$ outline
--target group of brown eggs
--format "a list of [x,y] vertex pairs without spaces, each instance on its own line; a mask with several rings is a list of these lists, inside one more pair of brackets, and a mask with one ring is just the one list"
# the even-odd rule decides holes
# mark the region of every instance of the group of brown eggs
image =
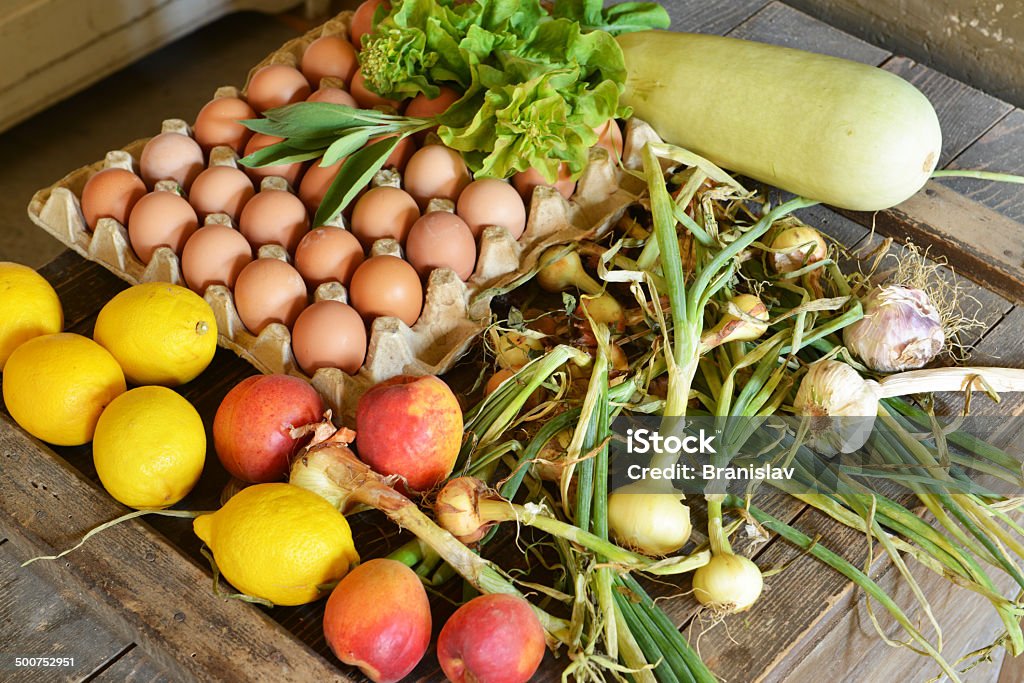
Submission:
[[[401,187],[383,185],[365,190],[345,211],[351,230],[331,225],[311,226],[311,220],[344,161],[321,167],[317,160],[250,169],[210,162],[214,148],[227,147],[243,157],[282,139],[252,132],[239,121],[258,117],[263,111],[301,101],[319,101],[364,108],[391,107],[410,116],[430,116],[444,111],[460,94],[446,87],[433,100],[421,95],[402,103],[386,100],[365,89],[354,44],[339,35],[325,35],[313,41],[304,52],[298,68],[283,64],[266,65],[251,76],[245,97],[219,96],[202,107],[188,136],[187,131],[161,133],[146,143],[138,161],[139,174],[113,167],[92,175],[83,188],[80,205],[90,230],[105,216],[125,225],[133,251],[147,265],[159,247],[168,247],[179,256],[185,284],[202,295],[211,284],[231,288],[240,320],[256,336],[270,323],[281,323],[290,329],[294,356],[301,369],[311,376],[320,367],[335,367],[353,375],[363,364],[367,347],[367,327],[378,316],[394,316],[411,327],[420,316],[424,300],[423,282],[435,268],[448,267],[463,281],[470,278],[476,266],[478,238],[485,226],[502,225],[517,240],[526,228],[526,203],[543,178],[532,169],[514,176],[511,183],[495,179],[473,179],[460,154],[440,144],[430,144],[424,133],[400,142],[385,165],[401,173]],[[358,9],[352,23],[352,38],[358,46],[379,1],[369,0]],[[336,281],[347,289],[348,303],[313,295],[319,286]],[[370,251],[379,239],[394,239],[404,257]],[[610,121],[602,137],[621,154],[621,137],[615,121]],[[287,251],[288,259],[253,256],[268,244]],[[566,198],[572,194],[575,183],[564,177],[555,186]],[[448,200],[453,210],[428,210],[436,199]],[[289,189],[262,181],[272,175],[284,179]],[[206,220],[215,213],[228,216],[231,225]]]

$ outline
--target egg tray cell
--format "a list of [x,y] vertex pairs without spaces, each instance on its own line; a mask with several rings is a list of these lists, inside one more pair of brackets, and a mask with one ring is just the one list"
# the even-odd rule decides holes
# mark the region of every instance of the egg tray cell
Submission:
[[[283,324],[272,323],[255,336],[245,328],[238,315],[231,292],[225,286],[211,285],[203,295],[216,315],[220,345],[232,350],[264,373],[287,373],[310,381],[337,416],[351,417],[358,397],[373,384],[400,374],[439,375],[449,370],[491,321],[490,303],[494,295],[536,270],[539,256],[549,246],[604,235],[640,195],[643,183],[621,169],[603,148],[592,149],[589,164],[569,202],[551,187],[537,187],[532,197],[525,233],[516,241],[503,226],[486,226],[480,237],[476,269],[468,281],[463,282],[450,269],[437,269],[429,275],[422,314],[411,328],[395,317],[382,317],[372,321],[365,364],[354,376],[333,368],[319,368],[311,378],[303,373],[292,354],[290,332]],[[184,285],[179,258],[169,247],[158,248],[149,264],[143,264],[131,249],[126,228],[111,217],[100,219],[94,232],[87,229],[80,203],[81,192],[89,177],[106,168],[119,167],[138,171],[139,157],[148,137],[107,154],[105,159],[73,171],[54,184],[35,193],[27,210],[32,221],[80,255],[101,265],[131,284],[157,280]],[[297,66],[307,45],[323,35],[339,34],[347,38],[352,12],[344,12],[324,24],[288,42],[253,68],[249,75],[268,63]],[[649,127],[633,119],[627,123],[623,161],[626,168],[639,168],[639,151],[648,139],[657,138]],[[234,151],[222,146],[210,152],[210,165],[238,165]],[[341,283],[327,283],[318,288],[315,298],[346,299]],[[390,240],[378,240],[372,253],[394,253],[399,247]],[[165,121],[163,131],[189,132],[188,125],[179,119]],[[282,248],[263,247],[260,258],[288,258]],[[287,187],[282,178],[265,178],[262,187]],[[232,224],[227,216],[215,214],[205,221]],[[224,86],[215,96],[233,96],[238,89]]]

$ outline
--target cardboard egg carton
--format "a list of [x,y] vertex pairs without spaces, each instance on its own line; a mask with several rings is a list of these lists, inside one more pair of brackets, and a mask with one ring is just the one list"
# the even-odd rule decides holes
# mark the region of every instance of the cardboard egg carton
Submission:
[[[428,278],[422,315],[412,327],[393,317],[376,318],[371,327],[365,364],[354,377],[338,369],[322,368],[309,378],[298,366],[292,353],[290,331],[283,324],[270,324],[256,336],[241,323],[230,289],[215,284],[203,293],[218,321],[219,344],[237,353],[264,373],[285,373],[305,378],[320,392],[337,416],[352,416],[358,396],[375,383],[400,374],[443,374],[465,353],[479,333],[490,324],[490,300],[537,269],[539,256],[551,245],[600,236],[610,229],[641,192],[642,183],[620,169],[604,149],[596,148],[570,202],[552,188],[540,187],[534,191],[525,231],[517,241],[503,226],[487,226],[480,236],[476,269],[468,281],[462,282],[450,269],[436,269]],[[87,228],[79,200],[87,179],[105,168],[118,167],[137,171],[140,154],[148,138],[108,153],[104,160],[76,170],[33,196],[28,211],[31,219],[65,245],[131,283],[161,281],[184,284],[179,258],[170,248],[158,248],[149,264],[142,264],[131,248],[126,227],[111,218],[100,219],[94,232]],[[299,38],[291,40],[253,69],[272,63],[297,64],[306,46],[323,34],[347,34],[351,12],[346,12]],[[321,284],[313,298],[347,301],[347,292],[339,282]],[[209,165],[237,165],[237,155],[228,147],[213,149]],[[635,145],[648,127],[631,121],[626,134],[626,159]],[[400,254],[400,246],[392,240],[378,240],[370,252]],[[270,246],[260,249],[258,258],[290,259],[282,248]],[[186,122],[174,118],[165,122],[162,130],[191,134]],[[282,178],[264,178],[260,188],[291,189]],[[227,215],[213,214],[205,222],[233,225]],[[395,175],[381,172],[375,180],[376,184],[394,184]],[[219,88],[217,97],[238,95],[236,88]]]

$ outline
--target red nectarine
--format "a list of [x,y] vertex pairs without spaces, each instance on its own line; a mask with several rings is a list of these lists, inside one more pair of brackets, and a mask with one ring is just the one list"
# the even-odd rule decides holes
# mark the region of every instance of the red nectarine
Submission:
[[402,476],[408,488],[414,491],[429,490],[445,479],[452,471],[460,449],[463,435],[463,417],[457,398],[444,381],[432,376],[399,376],[376,385],[359,398],[356,414],[356,450],[360,459],[380,474]]
[[530,680],[543,658],[545,646],[545,635],[539,620],[526,600],[517,596],[504,594],[491,594],[477,597],[460,607],[443,626],[438,639],[437,648],[438,659],[445,674],[453,683],[524,683]]
[[379,683],[390,683],[402,679],[413,670],[425,654],[431,635],[431,615],[428,597],[417,574],[399,561],[387,559],[373,559],[358,566],[347,574],[331,593],[325,608],[323,625],[326,640],[334,653],[342,662],[359,667],[367,677]]
[[223,465],[233,476],[246,482],[259,483],[278,481],[285,478],[291,459],[305,440],[295,440],[289,432],[294,428],[320,421],[326,409],[321,397],[307,382],[292,376],[278,374],[251,376],[233,387],[223,399],[214,418],[213,431],[215,450]]

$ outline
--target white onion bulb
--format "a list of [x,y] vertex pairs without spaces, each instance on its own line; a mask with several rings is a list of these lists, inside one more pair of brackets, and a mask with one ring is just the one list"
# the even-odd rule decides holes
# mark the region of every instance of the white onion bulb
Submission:
[[667,555],[677,551],[685,545],[691,534],[690,512],[688,506],[681,502],[681,494],[667,486],[663,488],[644,482],[638,481],[615,489],[608,497],[608,522],[611,533],[619,544],[653,556]]
[[747,610],[757,601],[763,589],[763,578],[761,572],[755,563],[746,557],[730,553],[721,553],[713,556],[708,564],[696,569],[692,580],[694,595],[700,603],[714,609],[734,613]]

